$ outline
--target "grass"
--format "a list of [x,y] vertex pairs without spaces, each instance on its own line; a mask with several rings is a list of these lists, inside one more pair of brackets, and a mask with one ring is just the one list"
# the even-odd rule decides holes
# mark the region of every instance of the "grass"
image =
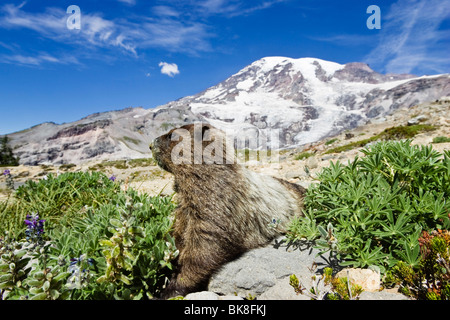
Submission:
[[325,145],[329,145],[334,143],[335,142],[339,140],[336,138],[332,139],[331,139],[325,142]]
[[276,153],[274,151],[272,155],[272,150],[254,150],[246,148],[244,149],[238,149],[234,152],[237,158],[241,163],[246,162],[253,160],[260,161],[270,160],[272,157],[276,157]]
[[297,160],[303,160],[308,158],[312,156],[313,156],[313,154],[309,152],[302,152],[298,154],[297,154],[294,159]]
[[14,193],[14,198],[5,203],[0,212],[0,232],[4,231],[8,231],[17,237],[20,236],[20,227],[25,219],[26,215],[36,211],[49,222],[56,222],[61,219],[68,220],[86,210],[86,207],[96,208],[102,204],[109,202],[112,197],[120,191],[120,186],[112,182],[106,175],[96,172],[76,173],[72,172],[68,172],[57,176],[48,173],[46,180],[41,180],[37,182],[29,180]]
[[137,145],[141,142],[139,140],[126,136],[124,136],[123,139],[124,140],[132,143],[136,145]]
[[450,142],[450,137],[440,136],[434,138],[433,139],[432,143],[445,143]]
[[357,148],[363,147],[372,142],[383,140],[394,140],[409,139],[420,133],[436,130],[435,126],[423,124],[418,125],[408,126],[402,126],[387,128],[381,133],[370,138],[365,139],[354,142],[328,150],[325,154],[336,153],[342,152],[350,150]]
[[90,167],[89,166],[89,170],[96,171],[100,171],[106,168],[107,167],[113,167],[117,169],[126,169],[131,168],[142,167],[155,166],[156,164],[155,160],[152,158],[137,158],[139,159],[121,160],[105,161],[94,165]]

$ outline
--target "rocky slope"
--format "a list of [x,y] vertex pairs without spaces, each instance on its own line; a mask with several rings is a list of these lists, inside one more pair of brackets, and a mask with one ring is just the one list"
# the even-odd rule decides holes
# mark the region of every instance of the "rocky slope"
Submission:
[[399,108],[406,108],[450,94],[450,74],[418,77],[410,75],[382,75],[370,69],[367,65],[360,63],[339,64],[314,58],[293,59],[282,57],[267,57],[253,63],[217,85],[198,94],[180,99],[154,109],[130,108],[124,110],[93,114],[75,122],[62,124],[46,123],[9,135],[15,154],[20,157],[20,163],[29,165],[46,164],[80,164],[90,160],[143,158],[150,156],[148,145],[151,140],[173,127],[196,121],[205,121],[225,130],[235,137],[237,148],[293,148],[300,147],[357,127],[374,118],[391,114]]
[[[372,118],[368,123],[351,130],[347,130],[340,133],[312,143],[288,150],[281,151],[278,163],[267,163],[255,161],[250,161],[245,163],[251,170],[289,180],[307,186],[314,181],[315,174],[332,161],[340,161],[344,163],[353,160],[355,156],[363,156],[360,147],[338,153],[326,154],[328,150],[376,135],[388,128],[408,125],[408,123],[416,122],[424,124],[430,124],[436,126],[436,130],[430,132],[419,134],[413,138],[413,144],[433,145],[434,149],[440,152],[450,149],[450,142],[433,144],[433,138],[441,136],[450,137],[450,97],[444,97],[435,101],[419,104],[410,108],[400,108],[390,115]],[[74,166],[46,165],[32,166],[23,164],[18,167],[9,167],[18,185],[28,179],[38,180],[50,172],[54,174],[69,171],[101,170],[107,174],[116,176],[119,180],[126,181],[135,189],[154,195],[162,192],[169,195],[172,191],[172,176],[155,165],[135,166],[127,164],[126,160],[109,163],[105,160],[93,158]],[[296,160],[297,155],[302,152],[307,152],[313,155],[309,158],[301,160]],[[5,188],[5,177],[0,175],[0,190]],[[305,167],[309,168],[310,174],[305,173]]]

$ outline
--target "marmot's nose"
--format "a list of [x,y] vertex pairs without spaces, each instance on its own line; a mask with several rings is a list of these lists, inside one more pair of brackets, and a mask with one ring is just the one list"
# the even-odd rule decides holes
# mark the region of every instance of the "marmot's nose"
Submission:
[[149,146],[149,149],[152,151],[154,147],[154,142],[151,142]]

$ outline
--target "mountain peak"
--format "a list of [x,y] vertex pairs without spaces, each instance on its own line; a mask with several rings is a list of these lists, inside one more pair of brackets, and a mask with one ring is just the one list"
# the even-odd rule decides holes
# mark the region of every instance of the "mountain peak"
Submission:
[[316,58],[305,57],[303,58],[293,58],[278,56],[268,56],[254,62],[239,72],[245,72],[249,68],[259,68],[263,73],[272,72],[283,69],[288,66],[294,71],[301,72],[306,74],[311,73],[315,73],[315,69],[321,68],[327,72],[327,74],[331,75],[338,70],[344,68],[344,65]]
[[[400,108],[408,108],[423,102],[431,101],[450,95],[450,75],[440,75],[425,77],[415,77],[411,75],[381,74],[373,70],[365,63],[356,62],[341,64],[316,58],[293,58],[274,56],[260,59],[247,66],[224,81],[195,95],[182,98],[151,110],[136,108],[93,114],[73,123],[44,125],[10,135],[12,145],[23,164],[39,164],[48,162],[56,164],[78,163],[94,159],[123,159],[149,156],[148,143],[154,138],[177,126],[198,121],[207,122],[232,134],[234,138],[243,137],[250,141],[257,142],[257,146],[252,148],[259,148],[261,139],[271,148],[290,148],[315,142],[348,129],[352,129],[376,117],[382,117]],[[241,138],[235,147],[246,148],[246,141]]]

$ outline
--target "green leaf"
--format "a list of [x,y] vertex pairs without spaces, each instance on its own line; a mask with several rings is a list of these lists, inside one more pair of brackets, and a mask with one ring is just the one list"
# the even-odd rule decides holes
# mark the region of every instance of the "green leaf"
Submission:
[[112,225],[117,228],[121,228],[123,226],[121,221],[117,219],[111,218],[109,221],[111,225]]
[[57,300],[60,295],[60,292],[57,290],[54,289],[50,290],[50,295],[53,300]]
[[70,275],[72,274],[69,272],[62,272],[60,273],[52,279],[57,282],[63,280]]
[[119,257],[120,253],[120,248],[118,245],[114,247],[111,252],[111,256],[112,258],[116,258]]
[[328,235],[327,231],[320,225],[319,224],[318,229],[322,237],[326,238]]
[[115,245],[112,241],[104,239],[103,239],[99,241],[100,245],[105,246],[111,247],[111,248],[115,246]]
[[32,287],[34,288],[30,288],[29,291],[31,293],[34,295],[38,294],[43,292],[43,290],[44,289],[40,288]]
[[6,282],[1,282],[0,285],[0,289],[5,289],[12,288],[14,287],[14,283],[12,281],[8,281]]
[[24,256],[27,252],[27,250],[16,250],[14,253],[14,254],[16,258],[20,258]]
[[107,279],[106,275],[102,275],[104,276],[100,276],[96,281],[98,283],[102,283],[106,281]]
[[40,271],[37,272],[33,274],[34,279],[41,280],[41,279],[45,279],[45,275],[44,272]]
[[47,293],[43,292],[43,293],[38,294],[31,297],[30,300],[46,300],[47,298]]
[[50,287],[50,283],[49,281],[45,281],[42,287],[42,288],[44,291],[48,291],[48,290]]
[[129,285],[131,284],[131,280],[129,278],[122,274],[120,274],[119,279],[126,284]]
[[13,279],[13,275],[11,274],[5,274],[1,276],[0,277],[0,282],[4,282],[9,281]]
[[45,280],[43,279],[39,280],[31,279],[27,281],[28,285],[32,286],[33,287],[41,287],[44,283]]
[[0,272],[4,272],[9,270],[9,265],[7,264],[0,264]]

